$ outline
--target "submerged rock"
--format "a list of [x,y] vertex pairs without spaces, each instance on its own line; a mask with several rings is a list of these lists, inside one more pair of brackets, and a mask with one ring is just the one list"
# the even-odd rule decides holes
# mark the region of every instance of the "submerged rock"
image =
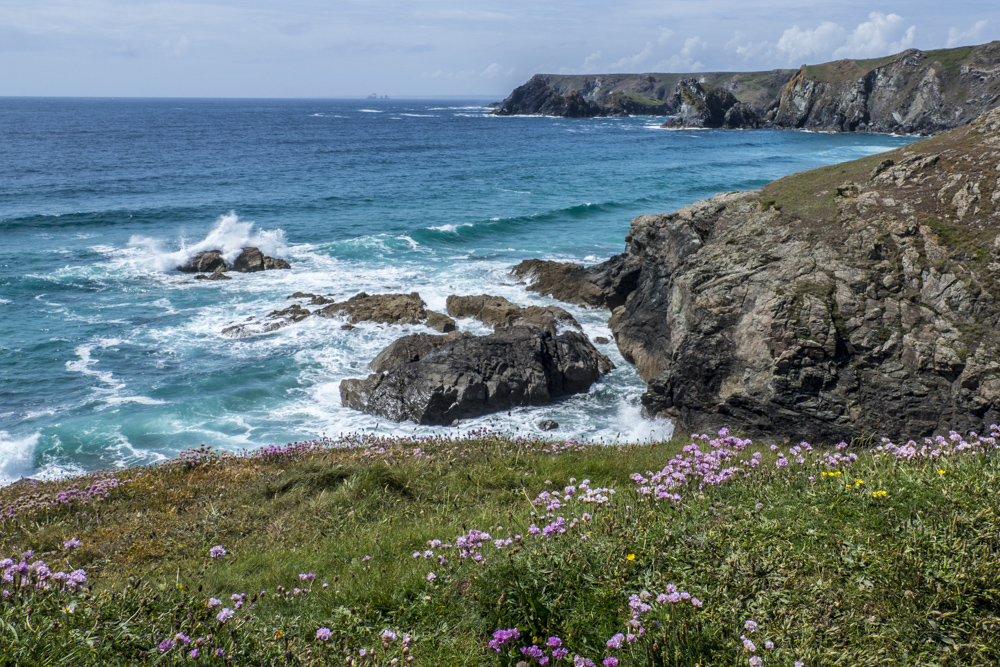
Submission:
[[587,391],[602,373],[610,370],[611,362],[580,333],[569,331],[556,335],[535,327],[511,326],[486,336],[455,335],[441,336],[415,335],[394,342],[396,349],[391,355],[388,348],[372,364],[383,370],[363,379],[345,379],[341,384],[342,403],[346,406],[395,421],[411,420],[420,424],[439,425],[526,405],[543,405],[559,397]]
[[559,424],[553,420],[549,419],[547,420],[543,420],[538,423],[538,428],[543,431],[548,431],[557,429],[559,426]]

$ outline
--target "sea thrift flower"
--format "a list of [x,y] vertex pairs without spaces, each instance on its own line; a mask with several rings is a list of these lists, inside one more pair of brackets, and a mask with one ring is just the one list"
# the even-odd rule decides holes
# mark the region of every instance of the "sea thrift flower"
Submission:
[[227,608],[223,608],[223,610],[218,613],[216,617],[219,622],[223,624],[232,618],[234,614],[233,610]]
[[219,558],[228,555],[224,547],[220,545],[218,545],[211,548],[209,552],[210,557],[215,558]]
[[749,632],[754,632],[758,629],[758,625],[755,621],[751,620],[747,620],[744,624],[744,628]]
[[602,662],[603,667],[616,667],[620,664],[617,658],[612,656],[608,656]]
[[765,649],[769,650],[773,648],[774,644],[771,640],[767,640],[764,644]]
[[432,582],[437,578],[435,574],[432,572],[427,575],[427,581]]
[[329,640],[332,635],[331,630],[325,627],[323,627],[317,630],[316,637],[318,640],[325,641]]
[[68,540],[63,542],[63,547],[67,549],[71,549],[78,548],[82,546],[82,542],[77,539],[77,538],[73,537]]
[[199,656],[199,652],[197,648],[193,648],[189,653],[189,658],[193,659],[197,659]]
[[625,637],[622,633],[618,633],[605,643],[610,648],[615,649],[619,649],[623,644]]
[[207,602],[207,606],[210,608],[214,608],[219,606],[223,603],[219,599],[212,597]]

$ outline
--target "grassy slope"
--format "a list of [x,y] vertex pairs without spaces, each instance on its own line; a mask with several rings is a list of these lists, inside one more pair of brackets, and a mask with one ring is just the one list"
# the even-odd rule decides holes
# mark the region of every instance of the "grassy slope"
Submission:
[[[685,443],[662,443],[647,447],[557,446],[478,434],[466,441],[364,443],[352,448],[300,448],[263,457],[217,458],[206,452],[159,468],[128,472],[106,500],[44,508],[45,500],[70,482],[0,489],[0,508],[33,503],[0,524],[0,555],[16,556],[29,547],[53,569],[85,568],[92,587],[89,592],[23,594],[0,603],[0,664],[170,664],[188,661],[177,648],[160,653],[156,645],[179,632],[205,641],[199,662],[226,661],[204,657],[219,647],[240,664],[350,664],[375,664],[358,649],[376,650],[379,665],[413,658],[415,665],[514,664],[522,655],[504,646],[499,654],[485,647],[494,630],[517,626],[523,635],[513,648],[558,635],[567,651],[597,660],[615,654],[623,664],[746,665],[743,622],[753,618],[762,628],[751,636],[765,665],[996,664],[1000,658],[1000,510],[995,492],[1000,476],[996,446],[986,441],[959,455],[903,461],[861,453],[857,461],[829,465],[817,451],[779,468],[766,448],[759,468],[746,464],[756,447],[733,453],[741,472],[719,486],[689,481],[673,490],[681,499],[654,501],[640,494],[630,474],[660,470]],[[584,480],[617,490],[604,504],[565,500],[552,513],[580,523],[551,537],[529,535],[529,525],[552,522],[533,498]],[[658,603],[643,618],[648,635],[614,652],[605,641],[627,628],[629,594],[667,592],[671,583],[701,599],[705,605]],[[488,541],[478,550],[484,560],[462,559],[456,548],[433,547],[434,558],[412,557],[436,538],[452,544],[471,529],[489,531],[494,539],[522,534],[523,539],[498,549]],[[232,608],[232,593],[257,593],[223,626],[205,603],[213,595]],[[385,629],[415,637],[411,647],[378,638]],[[703,453],[735,446],[732,440],[699,444]],[[228,548],[225,559],[207,558],[216,543]],[[325,644],[314,637],[323,626],[333,633]],[[73,536],[84,544],[74,551],[61,545]]]

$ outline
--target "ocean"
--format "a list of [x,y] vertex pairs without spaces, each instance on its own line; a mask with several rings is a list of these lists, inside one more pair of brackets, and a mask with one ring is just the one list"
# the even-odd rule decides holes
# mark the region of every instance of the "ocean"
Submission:
[[[0,486],[25,476],[44,478],[156,462],[201,444],[232,451],[362,431],[389,434],[461,433],[482,427],[538,436],[537,422],[552,418],[560,427],[544,436],[638,443],[670,436],[670,421],[642,419],[638,402],[645,385],[612,344],[597,346],[618,365],[585,395],[463,422],[458,429],[390,423],[340,406],[339,385],[343,378],[366,376],[368,361],[394,339],[426,327],[365,324],[344,331],[336,321],[314,317],[272,333],[236,340],[220,333],[225,326],[290,305],[287,296],[298,291],[348,298],[357,293],[418,292],[431,309],[443,312],[449,294],[495,294],[522,305],[555,303],[526,291],[507,275],[514,263],[533,257],[591,264],[621,252],[631,218],[639,214],[667,212],[718,192],[756,188],[782,175],[896,148],[913,137],[780,131],[660,130],[658,118],[575,119],[491,116],[484,100],[264,100],[0,98]],[[174,269],[198,250],[219,248],[231,257],[247,244],[290,261],[292,270],[232,275],[231,281],[196,281]],[[577,317],[590,339],[609,335],[606,312],[562,304]],[[459,329],[486,333],[484,325],[463,319]]]

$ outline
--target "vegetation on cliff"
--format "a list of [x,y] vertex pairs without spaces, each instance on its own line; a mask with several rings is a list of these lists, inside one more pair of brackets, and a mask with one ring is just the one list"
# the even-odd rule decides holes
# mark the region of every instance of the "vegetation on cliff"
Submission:
[[301,443],[240,456],[193,450],[164,465],[59,482],[23,483],[0,491],[0,572],[0,664],[481,665],[547,664],[600,665],[991,665],[1000,660],[1000,509],[995,492],[1000,476],[996,427],[989,435],[957,434],[917,443],[859,442],[823,450],[807,445],[765,448],[727,433],[642,446],[548,442],[474,432],[461,439],[384,440],[370,436]]

